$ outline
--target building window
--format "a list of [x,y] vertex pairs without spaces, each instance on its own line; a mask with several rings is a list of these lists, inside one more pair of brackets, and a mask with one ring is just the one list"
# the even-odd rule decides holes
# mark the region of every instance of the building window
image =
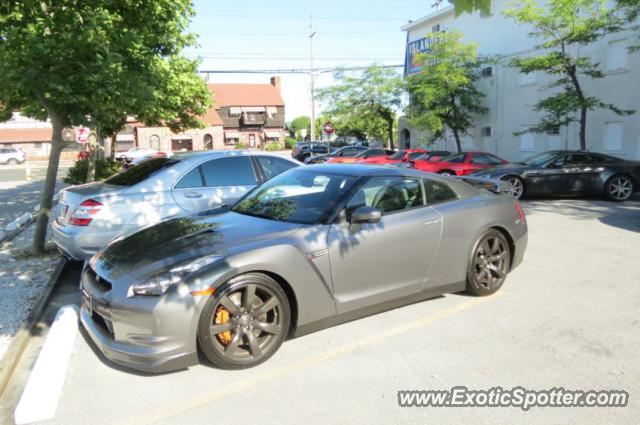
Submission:
[[[527,132],[528,133],[523,133],[520,137],[520,151],[535,151],[535,136],[533,133]],[[524,132],[524,129],[528,128],[530,126],[525,126],[523,130]]]
[[620,40],[609,42],[607,53],[607,70],[616,70],[625,69],[627,66],[627,58],[628,54],[627,43],[626,39],[622,39],[624,40]]
[[158,151],[161,151],[160,141],[160,137],[157,135],[151,135],[149,139],[150,149]]
[[520,73],[520,85],[526,86],[527,85],[535,85],[537,81],[536,80],[536,74],[534,73]]
[[560,133],[560,127],[558,126],[551,128],[546,131],[546,134],[549,135],[559,135]]
[[614,151],[618,152],[623,151],[623,137],[624,131],[623,122],[606,122],[604,129],[604,150],[609,151]]
[[36,142],[38,143],[34,143],[34,148],[37,149],[42,149],[43,145],[43,143],[41,142]]
[[487,137],[493,136],[493,130],[491,126],[485,126],[487,127],[483,127],[481,132],[482,134],[482,136]]
[[493,72],[493,67],[489,66],[482,69],[481,74],[484,77],[491,77],[494,75]]
[[437,33],[441,31],[441,24],[436,24],[432,26],[432,33]]

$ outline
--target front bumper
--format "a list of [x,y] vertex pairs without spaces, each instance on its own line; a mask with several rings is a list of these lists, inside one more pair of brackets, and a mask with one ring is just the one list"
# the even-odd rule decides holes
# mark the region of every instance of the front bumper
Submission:
[[110,361],[128,368],[146,372],[159,373],[183,369],[198,363],[196,343],[196,331],[197,321],[203,304],[190,295],[180,296],[176,292],[159,297],[143,296],[127,298],[126,291],[128,284],[113,288],[103,279],[95,279],[95,273],[88,265],[83,272],[81,283],[83,298],[80,314],[80,323],[96,346]]

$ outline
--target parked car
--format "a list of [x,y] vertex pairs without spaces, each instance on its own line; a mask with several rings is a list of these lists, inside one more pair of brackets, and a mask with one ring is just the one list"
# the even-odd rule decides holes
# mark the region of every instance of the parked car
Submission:
[[430,160],[435,161],[440,160],[445,157],[452,155],[453,154],[449,151],[445,151],[431,150],[433,151],[429,151],[415,159],[416,160]]
[[406,163],[410,161],[415,160],[423,155],[428,152],[423,149],[404,149],[396,152],[391,155],[376,157],[371,157],[358,162],[366,164],[377,164],[381,165],[384,164],[389,165],[402,163]]
[[585,151],[569,151],[559,150],[537,154],[522,162],[511,164],[477,172],[479,176],[505,180],[510,183],[512,194],[517,198],[540,196],[559,197],[588,196],[603,197],[613,201],[626,201],[637,191],[640,180],[640,162],[620,159],[609,155]]
[[157,150],[137,147],[129,150],[125,152],[120,152],[116,153],[115,158],[121,160],[125,160],[132,161],[138,158],[148,156],[158,152]]
[[0,148],[0,163],[4,164],[15,165],[24,163],[26,161],[27,157],[26,153],[19,148],[7,147],[8,148],[2,147],[4,148]]
[[310,142],[293,149],[292,154],[292,158],[297,160],[301,162],[304,162],[306,158],[313,155],[330,153],[336,148],[332,148],[328,143],[324,142]]
[[437,160],[432,158],[425,160],[416,160],[411,163],[412,167],[422,171],[432,172],[447,175],[466,175],[476,171],[494,167],[506,164],[509,162],[490,153],[480,152],[461,152]]
[[[469,185],[463,181],[408,169],[360,165],[326,165],[295,168],[274,178],[242,198],[230,210],[168,220],[124,238],[114,240],[85,266],[81,280],[82,295],[81,324],[101,352],[112,361],[135,369],[158,372],[181,369],[198,363],[198,352],[219,368],[234,369],[256,366],[273,355],[286,338],[448,292],[467,291],[476,295],[491,295],[503,285],[508,273],[521,263],[527,243],[527,224],[519,203],[508,195],[502,195]],[[487,186],[500,193],[499,183]],[[483,187],[491,181],[478,181]]]
[[233,203],[258,184],[301,163],[264,153],[253,153],[246,151],[207,151],[175,154],[173,156],[152,158],[111,177],[105,181],[66,188],[61,193],[56,217],[52,223],[53,241],[60,251],[68,257],[81,260],[89,258],[109,241],[120,234],[134,232],[141,228],[173,216],[195,213]]
[[360,162],[366,159],[376,157],[382,157],[390,155],[394,155],[395,151],[378,148],[370,148],[364,151],[363,151],[352,157],[335,157],[328,160],[327,163],[353,163]]
[[314,155],[307,157],[304,161],[305,164],[317,164],[327,162],[329,159],[339,157],[353,157],[362,152],[363,152],[369,149],[367,147],[357,146],[345,146],[329,154],[318,155]]

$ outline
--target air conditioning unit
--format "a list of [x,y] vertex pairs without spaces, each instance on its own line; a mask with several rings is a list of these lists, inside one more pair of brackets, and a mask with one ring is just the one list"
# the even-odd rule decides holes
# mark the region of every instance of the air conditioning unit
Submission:
[[481,70],[481,75],[484,77],[491,77],[494,75],[493,71],[493,67],[489,66],[490,67],[486,67]]
[[485,126],[487,127],[483,127],[481,132],[482,134],[482,136],[487,137],[493,136],[493,130],[491,126]]
[[444,26],[441,24],[436,24],[432,26],[432,33],[444,32]]

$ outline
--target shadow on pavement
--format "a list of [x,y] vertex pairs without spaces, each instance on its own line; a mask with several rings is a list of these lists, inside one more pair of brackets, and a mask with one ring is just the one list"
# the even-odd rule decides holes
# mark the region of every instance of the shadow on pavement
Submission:
[[526,215],[533,215],[539,213],[549,213],[565,215],[577,220],[598,220],[604,224],[626,230],[636,232],[640,232],[640,196],[635,195],[632,199],[626,202],[615,202],[598,199],[544,199],[526,200],[522,202]]

